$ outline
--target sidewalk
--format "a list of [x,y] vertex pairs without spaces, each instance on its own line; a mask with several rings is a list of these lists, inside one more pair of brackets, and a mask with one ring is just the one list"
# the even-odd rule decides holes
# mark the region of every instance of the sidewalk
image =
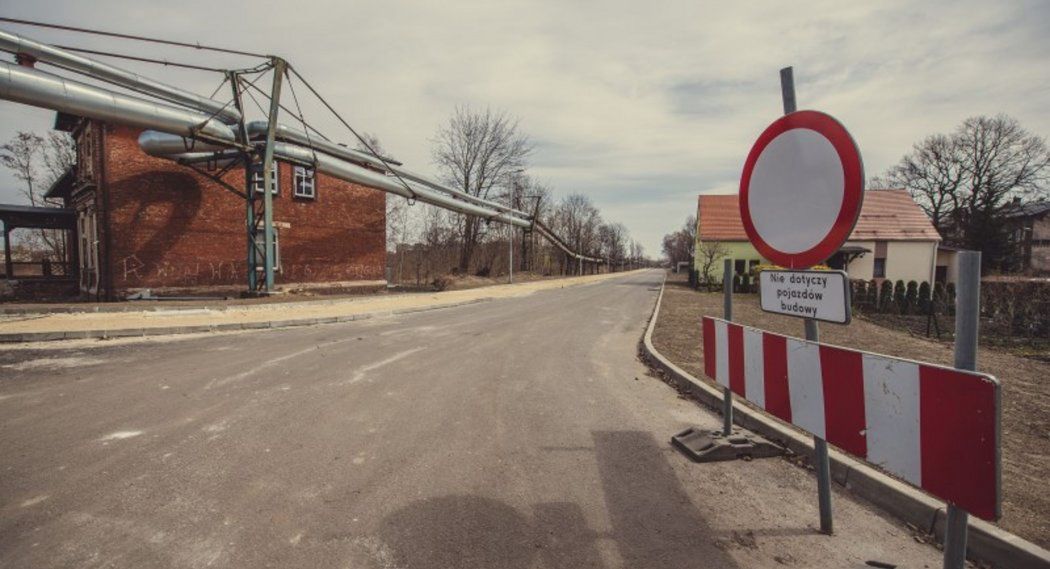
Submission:
[[538,281],[443,292],[355,297],[350,298],[246,305],[241,304],[219,308],[186,309],[181,307],[169,310],[151,308],[138,311],[0,315],[0,342],[24,342],[71,339],[124,337],[308,325],[346,321],[369,317],[377,313],[402,313],[474,303],[493,299],[521,297],[538,291],[590,284],[634,273],[627,272]]

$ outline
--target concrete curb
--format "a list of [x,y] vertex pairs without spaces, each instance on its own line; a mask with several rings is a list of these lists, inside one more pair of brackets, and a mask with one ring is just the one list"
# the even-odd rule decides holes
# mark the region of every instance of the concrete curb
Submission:
[[471,305],[491,301],[492,297],[439,305],[370,312],[350,315],[249,322],[235,322],[205,325],[177,326],[74,331],[60,331],[13,333],[0,333],[0,343],[24,343],[82,339],[104,339],[172,335],[227,331],[271,329],[339,323],[369,319],[379,316],[408,314]]
[[[902,521],[930,534],[940,543],[944,532],[946,504],[858,460],[830,448],[832,478],[837,483]],[[1050,568],[1050,552],[1032,543],[982,520],[970,516],[967,557],[1001,569]],[[653,345],[652,338],[666,286],[662,287],[644,336],[641,349],[651,365],[661,372],[668,383],[714,409],[720,410],[723,402],[721,390],[709,382],[695,378],[662,355]],[[811,458],[813,451],[812,438],[774,419],[734,398],[733,413],[735,423],[777,442],[799,455]]]

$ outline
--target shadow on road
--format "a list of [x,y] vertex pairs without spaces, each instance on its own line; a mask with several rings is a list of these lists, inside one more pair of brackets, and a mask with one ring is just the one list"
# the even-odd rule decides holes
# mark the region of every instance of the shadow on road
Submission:
[[500,501],[469,495],[451,495],[417,501],[386,517],[379,530],[379,538],[392,551],[398,565],[407,569],[424,568],[443,568],[484,569],[492,568],[523,569],[531,566],[536,553],[532,538],[532,523],[515,509]]
[[716,533],[696,509],[666,459],[666,446],[659,445],[650,433],[642,431],[601,431],[592,433],[606,504],[618,549],[626,567],[673,567],[678,569],[701,568],[728,568],[737,567],[734,561],[715,545]]
[[596,455],[607,514],[612,526],[611,534],[598,533],[589,527],[582,507],[569,501],[533,504],[531,517],[501,501],[473,495],[450,495],[416,501],[384,518],[377,533],[393,566],[406,568],[521,569],[541,566],[549,569],[606,568],[598,547],[602,540],[612,540],[625,567],[724,568],[738,567],[715,543],[720,534],[712,530],[694,506],[667,461],[664,450],[649,433],[638,431],[605,431],[593,433]]

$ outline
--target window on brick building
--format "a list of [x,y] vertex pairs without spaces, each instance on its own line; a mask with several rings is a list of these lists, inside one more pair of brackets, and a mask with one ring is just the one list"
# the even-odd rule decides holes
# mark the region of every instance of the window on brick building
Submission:
[[[263,188],[264,178],[261,164],[253,164],[251,168],[252,174],[252,189],[253,193],[261,193]],[[273,161],[272,166],[271,192],[274,196],[279,194],[279,165],[277,161]]]
[[293,172],[293,193],[294,197],[307,198],[315,198],[315,169],[299,166],[295,166]]

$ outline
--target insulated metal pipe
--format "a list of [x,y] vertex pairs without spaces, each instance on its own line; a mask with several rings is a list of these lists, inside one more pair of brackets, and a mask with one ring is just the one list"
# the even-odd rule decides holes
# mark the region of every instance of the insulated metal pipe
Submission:
[[145,130],[139,135],[138,142],[141,149],[146,153],[152,156],[169,158],[172,154],[192,153],[207,153],[227,150],[229,146],[205,142],[197,139],[149,130]]
[[497,211],[461,201],[430,189],[412,185],[407,188],[399,181],[386,175],[322,153],[315,153],[311,149],[289,143],[277,142],[274,146],[275,156],[288,161],[315,166],[318,171],[346,181],[371,187],[455,211],[521,227],[531,227],[531,221],[504,214]]
[[89,118],[131,126],[158,130],[182,136],[202,136],[213,139],[235,143],[235,136],[230,127],[199,112],[125,95],[57,76],[37,70],[0,61],[0,99],[8,100]]
[[[347,160],[353,163],[386,172],[393,172],[404,179],[438,191],[443,192],[478,206],[494,209],[500,212],[520,217],[524,219],[532,219],[529,214],[492,201],[484,199],[445,185],[434,180],[402,168],[401,163],[383,157],[383,161],[372,154],[342,146],[316,137],[310,137],[303,131],[278,123],[275,132],[278,139],[310,147],[318,151]],[[267,121],[252,121],[247,125],[249,136],[259,136],[267,131]]]
[[145,77],[133,72],[31,39],[16,33],[0,30],[0,50],[31,55],[35,59],[68,69],[107,82],[162,98],[175,103],[205,112],[209,115],[215,114],[223,122],[230,124],[237,123],[241,118],[241,113],[231,105],[226,107],[221,103],[167,84]]
[[[312,147],[317,150],[373,168],[384,170],[388,169],[383,162],[398,167],[402,163],[384,156],[381,160],[374,155],[325,140],[318,136],[309,136],[306,132],[284,124],[278,123],[275,129],[275,133],[278,139]],[[249,137],[257,137],[264,136],[268,129],[268,121],[264,120],[250,121],[246,126]]]
[[[343,180],[368,186],[411,199],[416,198],[427,203],[462,213],[524,227],[531,227],[531,221],[504,214],[500,211],[460,200],[411,183],[408,188],[398,180],[383,173],[377,172],[323,152],[316,152],[307,147],[287,142],[278,142],[274,144],[275,153],[279,158],[307,166],[316,166],[318,170]],[[190,141],[179,136],[153,131],[144,131],[139,138],[140,148],[149,155],[173,159],[186,159],[190,153],[195,161],[202,161],[202,152],[219,151],[225,149],[222,145]]]
[[596,262],[601,262],[601,259],[584,256],[574,251],[549,229],[537,220],[533,224],[534,229],[549,241],[568,255],[573,258],[581,261]]

